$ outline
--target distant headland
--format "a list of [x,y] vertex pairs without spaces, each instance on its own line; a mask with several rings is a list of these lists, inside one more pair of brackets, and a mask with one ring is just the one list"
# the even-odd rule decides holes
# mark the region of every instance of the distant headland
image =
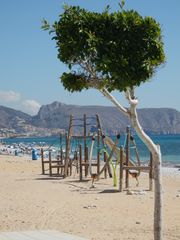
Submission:
[[[17,110],[8,107],[0,106],[0,137],[13,137],[48,136],[57,135],[65,132],[68,130],[69,120],[69,116],[72,114],[78,118],[83,117],[84,113],[88,116],[99,114],[103,128],[107,133],[112,135],[118,132],[125,132],[126,126],[130,124],[127,118],[122,114],[114,107],[106,106],[88,106],[70,105],[58,102],[54,102],[47,105],[43,105],[35,116],[31,116],[27,114]],[[145,108],[143,109],[138,109],[139,120],[147,133],[156,134],[180,134],[180,112],[174,109],[168,108]],[[75,130],[80,132],[80,127]],[[93,119],[91,119],[91,125],[93,125]],[[91,128],[90,131],[94,131]]]

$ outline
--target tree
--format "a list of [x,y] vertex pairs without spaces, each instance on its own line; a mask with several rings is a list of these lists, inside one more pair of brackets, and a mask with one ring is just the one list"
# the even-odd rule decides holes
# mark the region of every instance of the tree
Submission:
[[[117,107],[117,109],[125,114],[130,119],[131,123],[138,135],[148,148],[152,154],[154,162],[155,193],[154,214],[154,240],[162,240],[162,224],[161,218],[162,210],[161,181],[161,154],[160,147],[154,143],[151,139],[143,130],[139,122],[136,109],[138,104],[138,100],[135,96],[135,88],[148,81],[153,75],[158,67],[165,62],[165,56],[163,48],[160,25],[152,17],[143,17],[137,12],[133,10],[124,10],[122,3],[120,11],[110,13],[109,6],[101,13],[91,12],[77,6],[65,6],[64,11],[60,16],[58,21],[51,26],[44,20],[42,28],[49,31],[54,34],[52,39],[55,40],[58,52],[58,59],[68,66],[70,72],[64,72],[61,77],[61,81],[65,89],[71,92],[80,91],[84,89],[94,88],[98,90]],[[124,92],[129,105],[128,109],[123,107],[112,95],[113,90]]]

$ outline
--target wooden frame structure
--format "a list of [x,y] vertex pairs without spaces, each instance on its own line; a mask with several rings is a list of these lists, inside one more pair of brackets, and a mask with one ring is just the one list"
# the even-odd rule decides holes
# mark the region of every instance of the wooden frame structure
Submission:
[[[100,171],[100,145],[101,140],[104,145],[102,128],[99,116],[100,115],[96,114],[95,117],[87,117],[84,113],[83,119],[79,118],[74,118],[71,114],[70,119],[71,117],[69,131],[72,134],[68,134],[68,138],[76,138],[82,140],[83,140],[83,145],[79,143],[78,150],[75,157],[77,165],[77,171],[79,174],[79,180],[82,181],[83,177],[87,177],[89,173],[89,169],[90,165],[88,157],[89,155],[89,150],[87,146],[87,138],[92,138],[92,136],[87,136],[87,126],[91,124],[86,121],[89,119],[95,118],[96,119],[96,123],[97,137],[97,157],[96,161],[95,158],[90,166],[97,168],[96,169],[98,175]],[[81,135],[72,135],[73,129],[73,127],[77,127],[75,126],[79,126],[83,127],[83,134]],[[73,121],[83,121],[83,124],[73,124]],[[111,172],[110,167],[108,169],[110,177],[112,175]],[[107,179],[107,169],[105,169],[105,176]],[[106,160],[106,154],[104,154],[104,163]],[[68,144],[70,144],[70,141],[67,141]]]
[[[89,168],[92,166],[96,173],[90,174],[100,176],[98,175],[104,172],[104,177],[107,178],[107,171],[110,177],[112,177],[111,169],[109,163],[107,163],[107,155],[105,151],[103,154],[103,160],[100,150],[100,146],[102,142],[103,147],[106,143],[103,133],[100,120],[98,114],[94,117],[96,120],[96,127],[97,135],[96,133],[97,149],[97,156],[90,164],[89,159],[89,150],[87,144],[87,139],[93,137],[88,135],[87,134],[87,126],[91,124],[86,121],[92,117],[88,117],[84,114],[83,118],[74,118],[71,114],[70,118],[68,132],[65,137],[65,152],[64,152],[61,144],[60,152],[55,159],[52,159],[51,149],[48,154],[48,159],[44,159],[44,152],[42,148],[41,151],[42,174],[48,174],[51,176],[66,177],[72,175],[72,168],[74,164],[75,169],[79,176],[79,180],[82,181],[84,177],[86,178],[90,173]],[[126,132],[126,141],[124,145],[120,147],[120,150],[117,150],[119,157],[120,155],[119,168],[119,191],[122,192],[123,190],[123,184],[124,170],[125,172],[125,186],[127,190],[129,187],[129,176],[132,170],[137,172],[144,171],[149,172],[149,190],[152,191],[153,187],[153,163],[152,154],[150,154],[150,160],[149,165],[145,166],[141,166],[139,156],[134,139],[131,135],[130,131],[130,127],[127,127]],[[73,138],[77,140],[78,139],[82,142],[79,144],[77,149],[74,152],[73,158],[70,158],[71,145],[71,141]],[[137,161],[136,165],[132,164],[130,149],[130,144],[132,141],[134,145],[135,154]],[[80,135],[73,135],[73,128],[77,126],[82,127],[84,132]],[[104,165],[101,169],[101,165],[102,160],[104,161]],[[76,121],[82,122],[79,124],[73,123]]]
[[[97,131],[97,159],[93,161],[92,166],[96,167],[98,175],[100,171],[100,141],[102,140],[103,144],[104,144],[102,136],[103,136],[101,124],[98,114],[97,114],[93,117],[87,117],[85,113],[82,118],[74,118],[73,115],[70,115],[70,119],[69,123],[68,132],[66,135],[65,153],[64,153],[61,145],[60,155],[57,156],[56,159],[52,159],[52,155],[50,150],[47,159],[44,158],[44,152],[42,148],[41,151],[42,174],[47,174],[48,171],[49,176],[53,176],[54,175],[62,177],[66,177],[72,174],[72,168],[73,162],[74,160],[74,165],[76,165],[76,170],[78,174],[79,172],[79,178],[81,182],[83,178],[83,171],[86,178],[87,177],[89,173],[89,161],[88,157],[89,153],[89,150],[87,146],[87,138],[92,138],[92,136],[88,136],[87,133],[87,126],[92,124],[87,122],[88,119],[92,119],[92,118],[96,119],[96,126],[95,124]],[[71,150],[71,139],[74,139],[72,138],[83,140],[83,146],[81,143],[78,148],[74,153],[74,157],[72,161],[72,158],[71,160],[69,155]],[[73,132],[74,127],[82,127],[83,129],[83,134],[81,135],[73,135],[74,130]],[[107,177],[107,169],[105,169],[105,177]],[[104,155],[104,161],[106,161],[106,155]],[[80,120],[80,124],[75,123]],[[110,167],[109,170],[109,175],[110,173]],[[55,172],[53,171],[56,170]]]
[[[41,157],[42,173],[43,175],[48,174],[49,176],[53,176],[64,177],[65,172],[65,168],[64,159],[66,158],[64,158],[62,149],[60,150],[60,154],[56,156],[56,159],[52,159],[52,152],[53,151],[49,150],[48,155],[48,159],[45,159],[44,156],[44,151],[45,150],[41,149]],[[68,168],[68,175],[71,175],[72,173],[72,162],[70,162]],[[55,172],[54,173],[54,168],[57,171]]]
[[[150,154],[150,158],[149,165],[145,166],[141,166],[138,153],[136,147],[135,150],[136,156],[138,161],[138,165],[134,166],[133,167],[131,163],[130,165],[130,142],[131,138],[130,127],[127,127],[127,137],[126,139],[125,150],[123,146],[120,147],[120,151],[119,174],[119,191],[122,192],[123,190],[123,171],[125,171],[125,188],[128,189],[129,187],[129,178],[130,172],[131,170],[139,172],[142,171],[148,172],[149,176],[149,191],[152,191],[153,189],[153,161],[151,152]],[[125,162],[124,160],[124,156],[126,156]]]
[[[96,174],[99,175],[101,166],[100,161],[100,156],[99,159],[95,160],[92,161],[91,164],[89,162],[87,156],[86,158],[86,162],[84,158],[83,160],[82,153],[82,145],[79,145],[79,154],[78,158],[79,166],[79,180],[82,181],[83,179],[83,169],[84,171],[84,177],[87,177],[88,175],[88,173],[86,169],[91,165],[92,168],[93,166],[95,170],[96,168]],[[107,178],[107,168],[105,168],[104,173],[104,177]],[[106,153],[104,153],[104,162],[108,161],[107,160]],[[86,147],[86,153],[88,157],[88,147]]]

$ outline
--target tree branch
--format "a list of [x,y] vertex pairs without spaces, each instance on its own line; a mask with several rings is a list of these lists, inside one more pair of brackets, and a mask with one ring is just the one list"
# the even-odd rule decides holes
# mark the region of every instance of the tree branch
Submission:
[[125,96],[131,106],[132,105],[137,106],[138,102],[138,101],[137,97],[136,99],[134,93],[134,89],[130,89],[128,88],[125,92]]
[[109,100],[122,112],[127,116],[130,117],[128,110],[121,105],[114,97],[114,96],[111,95],[109,91],[105,88],[101,89],[98,90]]
[[157,154],[157,147],[151,139],[144,131],[142,127],[139,122],[136,108],[138,103],[138,100],[135,98],[134,93],[134,89],[127,89],[125,93],[125,96],[129,103],[130,107],[130,117],[131,123],[134,128],[136,131],[138,135],[144,143],[153,154]]

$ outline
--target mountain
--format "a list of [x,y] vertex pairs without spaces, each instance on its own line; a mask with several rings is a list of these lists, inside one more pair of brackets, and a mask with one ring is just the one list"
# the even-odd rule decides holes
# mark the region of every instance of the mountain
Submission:
[[[63,128],[68,129],[69,119],[70,114],[74,115],[75,118],[82,118],[85,113],[88,116],[95,116],[95,114],[99,114],[104,131],[110,133],[121,132],[125,132],[126,126],[130,124],[127,118],[114,107],[106,106],[87,106],[69,105],[57,102],[54,103],[42,106],[39,111],[37,115],[32,120],[33,125],[40,127],[53,128]],[[139,109],[138,112],[139,120],[143,127],[145,131],[157,134],[180,134],[180,114],[177,110],[166,108],[149,108],[147,109]],[[95,124],[95,119],[90,119],[88,121],[91,125]]]
[[31,136],[42,136],[44,135],[49,136],[61,132],[61,129],[47,129],[42,127],[38,127],[32,124],[32,121],[33,117],[27,114],[17,110],[10,108],[2,106],[0,106],[0,137],[12,137]]
[[24,122],[24,121],[28,123],[29,122],[31,122],[31,116],[27,114],[20,111],[5,107],[1,106],[0,107],[0,128],[10,128],[10,129],[15,127],[16,125],[16,129],[19,122]]
[[[0,106],[0,124],[1,132],[8,131],[10,128],[12,132],[20,134],[33,135],[46,135],[57,134],[63,130],[63,129],[67,130],[69,123],[69,117],[71,114],[76,118],[83,118],[83,115],[86,114],[88,118],[88,131],[92,131],[96,126],[95,114],[99,114],[100,119],[103,127],[103,130],[109,134],[113,134],[117,132],[125,132],[126,126],[130,124],[127,118],[114,107],[106,106],[87,106],[69,105],[62,103],[58,102],[54,102],[47,105],[43,105],[36,116],[31,116],[20,111],[15,110],[7,107]],[[142,125],[144,129],[147,133],[162,134],[180,134],[180,112],[176,110],[168,108],[146,108],[144,109],[138,109],[139,120]],[[75,132],[80,132],[82,128],[80,127],[74,127]],[[79,120],[78,124],[83,122]]]
[[[95,114],[99,114],[100,118],[103,128],[107,132],[111,134],[117,131],[123,131],[126,127],[128,123],[127,118],[122,114],[117,111],[116,108],[112,107],[96,106],[88,106],[68,105],[57,102],[54,102],[54,103],[47,105],[42,106],[40,109],[38,114],[33,119],[33,124],[36,126],[40,126],[54,128],[58,128],[56,127],[68,129],[69,121],[69,117],[71,114],[76,118],[83,118],[84,113],[85,115],[86,113],[87,117],[93,117],[88,119],[88,124],[90,125],[90,129],[91,131],[96,124]],[[75,132],[81,132],[80,127],[76,127],[75,129],[74,127]],[[79,124],[78,120],[75,124]]]

